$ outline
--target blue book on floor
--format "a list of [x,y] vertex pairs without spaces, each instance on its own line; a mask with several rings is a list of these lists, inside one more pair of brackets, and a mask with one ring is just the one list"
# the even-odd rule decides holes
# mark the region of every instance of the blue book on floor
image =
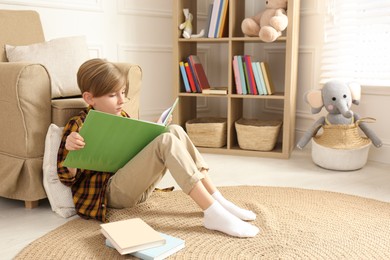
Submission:
[[[185,241],[179,238],[175,237],[163,233],[159,233],[165,238],[166,242],[164,245],[147,249],[138,251],[130,254],[131,255],[141,259],[148,260],[159,260],[164,259],[173,254],[177,252],[185,247]],[[110,242],[108,239],[105,240],[106,246],[114,248],[114,247]]]

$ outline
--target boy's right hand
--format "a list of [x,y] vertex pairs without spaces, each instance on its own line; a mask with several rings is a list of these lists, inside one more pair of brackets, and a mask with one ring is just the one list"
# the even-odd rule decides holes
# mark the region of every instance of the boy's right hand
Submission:
[[74,150],[78,150],[84,148],[85,144],[83,137],[77,132],[72,132],[72,133],[68,135],[66,140],[65,147],[68,151]]

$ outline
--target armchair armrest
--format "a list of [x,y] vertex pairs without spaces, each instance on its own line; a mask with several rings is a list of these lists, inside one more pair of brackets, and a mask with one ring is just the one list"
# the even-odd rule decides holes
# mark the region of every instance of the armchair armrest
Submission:
[[0,196],[28,201],[35,201],[47,197],[42,183],[42,163],[44,151],[45,138],[51,118],[51,88],[49,75],[44,67],[38,64],[0,62],[0,120],[1,124],[0,133],[0,176],[1,180],[0,187]]
[[2,122],[2,137],[0,143],[0,153],[6,153],[18,157],[42,157],[44,150],[44,142],[46,133],[51,120],[51,88],[49,75],[44,67],[38,64],[20,63],[5,62],[0,64],[0,89],[2,94],[0,97],[0,122]]

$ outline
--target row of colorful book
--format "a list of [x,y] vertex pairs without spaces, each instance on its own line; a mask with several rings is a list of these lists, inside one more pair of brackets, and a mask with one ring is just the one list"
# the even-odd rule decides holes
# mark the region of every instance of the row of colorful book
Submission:
[[198,56],[194,55],[189,55],[185,61],[179,62],[180,72],[184,83],[185,91],[188,93],[193,93],[214,94],[227,94],[227,88],[215,88],[211,87],[202,64]]
[[105,238],[105,245],[111,248],[115,248],[121,255],[129,254],[138,258],[146,260],[159,260],[164,259],[177,252],[185,247],[185,241],[179,238],[158,232],[141,219],[139,217],[125,220],[102,224],[101,225],[101,231]]
[[228,26],[228,10],[229,0],[214,0],[209,6],[208,14],[207,27],[205,31],[205,36],[209,38],[220,38],[227,34]]
[[186,92],[189,93],[202,93],[202,90],[210,88],[210,85],[205,72],[202,64],[198,56],[194,55],[189,55],[186,60],[179,63],[180,69]]
[[270,95],[274,94],[275,90],[274,84],[269,70],[268,63],[256,61],[252,61],[252,57],[249,55],[235,55],[233,58],[233,72],[235,81],[236,89],[236,93],[246,95],[246,94],[253,95]]

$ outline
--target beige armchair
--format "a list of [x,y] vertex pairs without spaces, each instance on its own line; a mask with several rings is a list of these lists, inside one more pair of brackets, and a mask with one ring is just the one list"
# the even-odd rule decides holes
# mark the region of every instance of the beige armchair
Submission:
[[[47,198],[42,181],[42,167],[45,137],[49,126],[52,123],[62,127],[71,116],[75,115],[86,106],[82,98],[78,97],[51,99],[51,90],[49,74],[43,65],[18,62],[8,62],[4,49],[5,44],[18,46],[44,42],[44,34],[38,13],[34,11],[22,11],[0,10],[0,120],[1,124],[0,131],[0,196],[25,201],[25,206],[29,208],[37,207],[39,199]],[[125,63],[116,63],[127,74],[129,82],[129,90],[128,95],[130,102],[126,104],[125,109],[133,118],[138,118],[140,92],[142,72],[139,66]]]

